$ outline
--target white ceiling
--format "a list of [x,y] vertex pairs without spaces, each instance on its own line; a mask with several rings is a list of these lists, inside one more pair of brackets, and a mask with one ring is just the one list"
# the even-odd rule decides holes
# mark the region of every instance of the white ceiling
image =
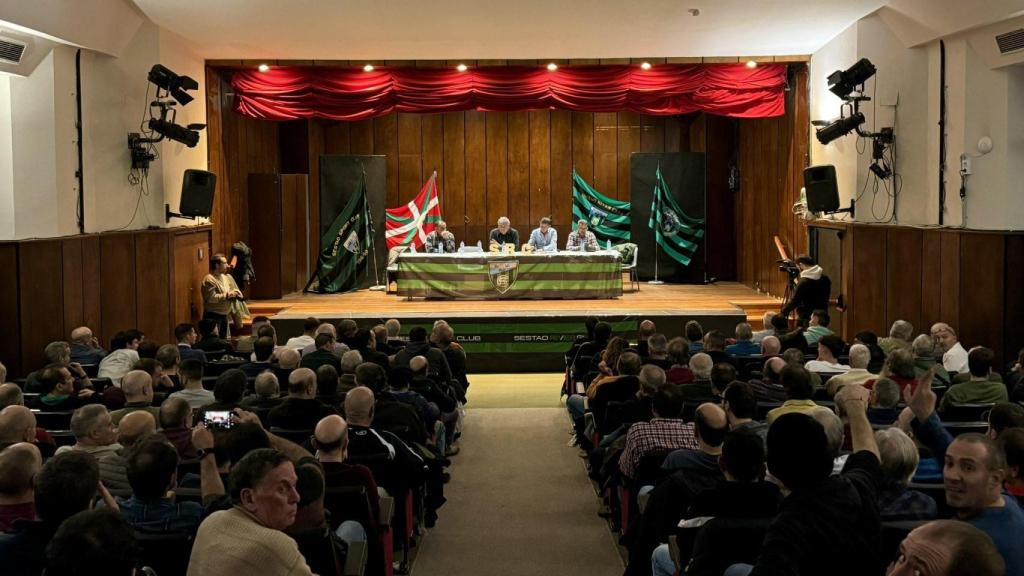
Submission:
[[[391,60],[580,58],[791,55],[812,53],[858,19],[887,4],[886,0],[449,0],[134,0],[135,4],[155,23],[187,39],[200,56],[211,59],[292,59]],[[690,16],[690,8],[700,9],[700,16]]]

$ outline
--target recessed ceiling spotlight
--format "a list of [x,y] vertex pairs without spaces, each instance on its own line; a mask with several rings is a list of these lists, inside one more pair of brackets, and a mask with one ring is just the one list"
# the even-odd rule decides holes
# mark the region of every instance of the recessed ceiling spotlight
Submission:
[[752,60],[748,60],[746,63],[746,67],[750,69],[755,69],[758,65],[757,61]]
[[549,63],[546,68],[550,71],[554,71],[558,69],[558,68],[557,64],[553,63]]
[[374,70],[374,66],[371,64],[366,64],[363,68],[364,71],[367,72],[371,72]]
[[264,63],[258,66],[258,70],[261,72],[266,72],[270,70],[270,66]]
[[468,70],[468,66],[463,63],[461,63],[457,66],[457,70],[460,72],[464,72]]
[[700,15],[701,13],[700,9],[694,8],[690,8],[692,9],[688,9],[688,11],[690,15],[695,17]]
[[642,69],[647,70],[651,69],[652,65],[648,62],[643,62],[640,66]]

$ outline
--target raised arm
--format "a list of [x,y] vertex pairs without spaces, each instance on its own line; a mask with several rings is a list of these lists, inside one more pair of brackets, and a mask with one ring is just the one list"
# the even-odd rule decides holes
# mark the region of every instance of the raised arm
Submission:
[[868,451],[879,457],[879,450],[874,437],[874,432],[866,414],[870,391],[861,386],[844,386],[836,396],[836,402],[842,412],[847,416],[850,428],[853,452]]

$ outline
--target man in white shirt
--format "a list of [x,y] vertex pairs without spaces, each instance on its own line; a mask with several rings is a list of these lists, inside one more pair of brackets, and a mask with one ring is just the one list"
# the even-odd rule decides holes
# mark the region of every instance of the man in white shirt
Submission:
[[837,357],[841,354],[845,346],[841,338],[832,334],[821,337],[818,341],[818,359],[805,363],[805,369],[811,372],[828,373],[835,373],[846,372],[850,370],[850,366],[838,363]]
[[849,363],[850,369],[843,374],[839,374],[830,378],[826,384],[829,395],[834,396],[838,389],[846,385],[862,385],[869,380],[877,378],[877,375],[873,374],[866,369],[871,359],[871,352],[869,348],[862,344],[854,344],[849,351]]
[[935,340],[941,350],[943,351],[942,362],[943,367],[949,372],[963,373],[968,371],[968,353],[959,342],[956,332],[952,327],[945,323],[935,323],[931,328],[931,335]]
[[304,348],[314,344],[315,340],[316,332],[321,323],[316,317],[308,317],[303,324],[303,334],[299,336],[290,338],[286,343],[285,347],[301,351]]
[[551,227],[551,221],[549,217],[545,217],[540,220],[539,227],[532,231],[528,243],[534,250],[552,252],[557,251],[557,231]]

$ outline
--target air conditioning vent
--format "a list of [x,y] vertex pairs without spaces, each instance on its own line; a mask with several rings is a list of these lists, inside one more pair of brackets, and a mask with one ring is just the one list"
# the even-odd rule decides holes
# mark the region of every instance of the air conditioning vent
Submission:
[[1006,54],[1024,49],[1024,29],[1017,29],[1017,30],[1009,32],[996,36],[996,40],[1001,54]]
[[20,41],[7,37],[0,36],[0,62],[4,62],[14,64],[20,64],[26,49],[26,44]]

